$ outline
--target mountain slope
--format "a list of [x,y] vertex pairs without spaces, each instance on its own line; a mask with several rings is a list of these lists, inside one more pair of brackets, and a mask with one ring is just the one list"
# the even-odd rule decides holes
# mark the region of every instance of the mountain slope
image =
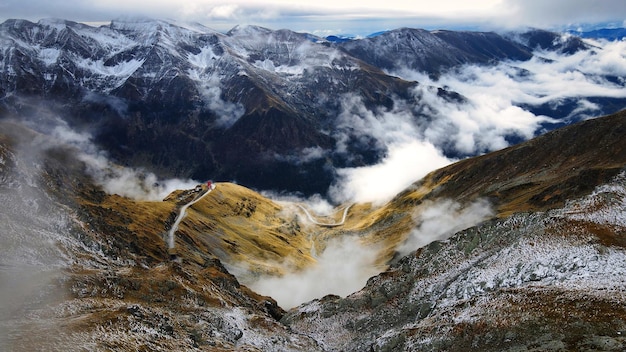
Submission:
[[[177,210],[176,198],[161,202],[140,201],[105,193],[87,174],[84,162],[76,158],[77,151],[44,135],[4,121],[0,141],[0,195],[5,205],[0,212],[4,225],[0,232],[2,259],[0,266],[1,294],[2,300],[0,345],[2,349],[18,351],[49,349],[75,351],[87,349],[106,350],[207,350],[226,351],[234,348],[272,350],[317,350],[317,344],[309,338],[291,333],[276,321],[284,313],[271,298],[260,296],[238,282],[224,267],[215,255],[198,245],[179,252],[179,261],[170,261],[164,233],[170,227]],[[182,247],[184,232],[179,241]]]
[[[536,48],[560,54],[590,49],[576,37],[565,40],[559,34],[541,31],[506,36],[493,33],[434,31],[402,28],[366,39],[335,43],[308,34],[250,26],[239,26],[225,34],[202,26],[148,19],[119,19],[98,28],[66,20],[42,20],[36,23],[22,20],[10,20],[0,25],[0,116],[37,120],[44,107],[76,129],[93,133],[95,142],[120,164],[147,168],[163,176],[236,180],[253,188],[325,194],[335,178],[338,169],[372,165],[384,159],[390,150],[380,137],[367,135],[374,127],[364,124],[362,131],[355,128],[370,115],[384,121],[387,115],[404,116],[423,134],[434,123],[440,97],[448,105],[455,106],[467,100],[457,93],[437,88],[437,103],[418,91],[431,88],[387,74],[405,69],[422,71],[434,76],[466,64],[481,65],[531,59]],[[575,120],[576,102],[566,99],[566,106],[553,100],[537,106],[523,106],[538,115],[542,114]],[[624,108],[619,97],[591,97],[587,108],[598,107],[602,112]],[[450,157],[467,156],[467,152],[451,148],[456,144],[448,141],[437,144]],[[518,142],[518,130],[513,130],[506,137]],[[550,123],[535,128],[551,129],[558,125]],[[610,81],[620,82],[618,77],[605,77]]]
[[456,199],[473,199],[479,197],[486,197],[496,204],[501,215],[506,215],[516,211],[539,211],[562,205],[568,199],[577,198],[591,191],[598,185],[608,181],[622,169],[626,158],[626,150],[621,140],[626,132],[626,115],[624,111],[613,115],[597,119],[589,120],[553,131],[524,143],[482,156],[464,160],[429,174],[424,182],[441,185],[434,192],[439,197],[452,197]]
[[[8,226],[2,229],[3,251],[2,279],[23,298],[2,313],[3,334],[0,343],[14,350],[40,348],[152,349],[229,350],[233,348],[271,350],[356,350],[469,349],[497,350],[521,348],[623,350],[626,313],[623,308],[624,273],[625,194],[624,173],[626,154],[622,141],[626,124],[626,114],[622,113],[586,121],[501,151],[465,160],[433,172],[381,208],[359,203],[348,208],[345,224],[327,229],[311,223],[298,208],[283,202],[273,202],[241,186],[223,183],[191,207],[175,235],[175,260],[171,260],[166,237],[181,206],[194,197],[194,190],[176,191],[162,201],[141,201],[104,192],[86,172],[86,167],[71,147],[16,124],[3,121],[0,178],[0,196],[13,207],[1,210]],[[240,283],[221,263],[233,269],[248,268],[236,275],[284,275],[289,266],[304,270],[315,265],[316,257],[333,238],[352,237],[379,247],[379,265],[390,263],[390,269],[370,279],[364,289],[345,298],[330,295],[285,312],[271,298],[258,295]],[[435,203],[453,200],[466,209],[478,199],[488,199],[496,212],[448,239],[432,243],[404,257],[395,254],[427,220],[422,217]],[[21,235],[26,233],[42,245],[34,246]]]
[[408,68],[436,75],[444,70],[460,64],[469,63],[486,63],[508,59],[515,60],[526,60],[531,58],[532,54],[528,48],[506,39],[494,33],[435,31],[429,31],[418,29],[403,28],[384,33],[380,35],[366,39],[341,43],[340,47],[352,55],[383,69],[394,71],[403,68]]
[[573,214],[588,214],[590,202],[600,211],[623,218],[624,206],[616,208],[601,201],[602,197],[623,196],[623,179],[609,192],[599,188],[596,198],[584,199],[575,203],[576,208],[567,207],[546,213],[528,214],[521,213],[501,220],[493,220],[459,233],[446,241],[435,242],[394,264],[388,271],[370,280],[364,289],[344,299],[332,295],[306,304],[289,312],[282,320],[296,331],[307,332],[329,350],[445,350],[458,351],[470,349],[499,350],[535,349],[540,350],[623,349],[626,342],[621,334],[626,327],[623,295],[624,248],[604,241],[605,233],[622,238],[625,230],[623,222],[615,222],[603,217],[586,217],[582,224]]
[[[626,151],[622,140],[626,131],[626,113],[587,121],[558,130],[511,148],[460,162],[434,172],[386,205],[376,226],[385,229],[389,214],[406,214],[417,205],[444,199],[452,199],[467,204],[478,197],[492,200],[497,212],[497,217],[460,232],[446,240],[436,241],[397,261],[385,272],[369,280],[365,288],[345,298],[330,296],[310,302],[290,311],[282,320],[293,329],[310,334],[329,350],[447,350],[590,349],[620,350],[625,347],[626,312],[623,308],[624,274],[626,220]],[[421,227],[419,221],[411,226]]]
[[428,31],[420,29],[402,28],[383,33],[379,35],[360,40],[354,40],[342,42],[336,45],[351,55],[380,68],[393,72],[397,72],[403,69],[410,69],[436,76],[445,71],[463,64],[491,64],[503,61],[524,61],[532,58],[534,49],[538,48],[550,50],[568,54],[573,54],[589,47],[577,37],[562,38],[561,34],[540,30],[530,30],[525,32],[503,35],[491,32],[445,31],[447,30]]
[[[28,116],[43,103],[77,128],[97,131],[94,139],[121,163],[147,167],[163,174],[199,178],[221,178],[234,179],[262,188],[290,189],[308,193],[321,192],[330,185],[332,174],[325,167],[326,159],[343,167],[353,159],[331,153],[337,138],[329,132],[341,107],[340,97],[346,94],[357,96],[369,107],[391,107],[394,96],[406,96],[415,83],[388,76],[378,69],[317,41],[322,39],[285,30],[273,31],[258,27],[238,27],[223,35],[203,26],[183,26],[163,20],[113,20],[110,25],[97,28],[63,20],[43,20],[37,23],[11,19],[0,26],[0,40],[2,47],[0,58],[0,98],[5,108],[15,116]],[[317,148],[325,154],[308,162],[309,174],[300,173],[300,166],[284,159],[304,153],[311,148]],[[356,153],[373,153],[357,145],[352,150]]]

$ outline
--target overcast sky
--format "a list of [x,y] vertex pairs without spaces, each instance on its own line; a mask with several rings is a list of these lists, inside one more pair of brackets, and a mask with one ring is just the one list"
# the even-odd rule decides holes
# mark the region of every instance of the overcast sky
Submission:
[[622,0],[415,0],[317,0],[313,1],[273,0],[149,0],[65,0],[61,1],[39,0],[1,0],[0,5],[0,22],[13,17],[36,21],[42,18],[62,18],[80,22],[107,23],[112,19],[124,16],[145,16],[155,18],[198,22],[215,29],[225,31],[238,24],[255,24],[275,29],[286,28],[318,34],[346,34],[365,35],[373,32],[401,27],[436,29],[494,29],[516,26],[530,26],[553,29],[603,22],[622,27],[626,18],[626,1]]

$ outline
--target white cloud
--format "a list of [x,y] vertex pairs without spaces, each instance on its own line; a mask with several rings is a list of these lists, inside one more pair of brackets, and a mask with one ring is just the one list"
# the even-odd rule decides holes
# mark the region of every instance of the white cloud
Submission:
[[341,101],[342,111],[337,119],[337,124],[333,133],[338,141],[338,152],[347,152],[348,147],[347,143],[352,138],[358,139],[368,136],[374,140],[379,148],[390,144],[401,143],[405,143],[419,137],[419,131],[412,121],[413,117],[408,107],[399,100],[393,110],[384,110],[380,109],[376,111],[369,110],[363,103],[362,99],[357,96],[348,94],[343,96]]
[[439,200],[435,202],[427,201],[418,208],[414,219],[418,225],[410,234],[408,238],[402,245],[398,247],[398,252],[403,256],[434,241],[445,239],[457,232],[476,225],[492,216],[493,212],[491,205],[485,200],[478,200],[464,207],[460,204],[452,200]]
[[315,146],[311,147],[307,147],[300,150],[294,151],[290,154],[286,154],[273,153],[273,159],[276,160],[288,162],[295,165],[299,165],[309,163],[326,157],[327,151],[319,146]]
[[[482,81],[464,81],[451,76],[449,81],[447,76],[438,82],[432,82],[425,76],[420,76],[421,81],[430,84],[443,84],[451,90],[459,92],[469,99],[468,103],[460,104],[452,103],[438,95],[436,90],[423,86],[418,86],[415,92],[421,101],[433,108],[431,120],[423,125],[424,130],[423,134],[425,140],[440,148],[450,145],[455,152],[468,155],[477,154],[487,151],[498,150],[508,146],[505,136],[514,134],[527,139],[532,137],[542,122],[549,121],[547,117],[537,116],[515,105],[513,100],[506,96],[507,90],[488,92],[493,88],[490,76],[491,72],[485,70],[485,76],[478,76]],[[502,89],[503,81],[494,80]],[[485,84],[487,89],[481,90],[480,84]],[[483,69],[477,67],[470,68]]]
[[566,25],[584,24],[600,22],[605,22],[618,20],[621,21],[626,17],[626,2],[619,0],[589,1],[587,0],[553,0],[549,1],[537,0],[504,0],[494,9],[498,12],[503,12],[509,14],[498,21],[501,25],[510,26],[558,27]]
[[160,179],[153,173],[133,168],[118,166],[109,161],[106,154],[94,145],[89,134],[79,133],[69,128],[64,122],[53,128],[52,134],[58,141],[76,147],[78,151],[78,158],[86,164],[88,173],[92,176],[95,182],[103,187],[104,191],[110,194],[115,194],[139,200],[154,201],[161,201],[173,191],[181,189],[191,189],[197,185],[198,181],[178,179]]
[[212,8],[207,12],[207,17],[211,19],[232,19],[236,18],[236,15],[239,9],[239,6],[234,4],[228,4],[224,5],[219,5]]
[[369,202],[379,205],[389,200],[413,183],[431,171],[451,163],[436,147],[429,143],[416,140],[389,146],[388,156],[379,164],[355,168],[338,169],[338,180],[331,188],[329,192],[332,198],[336,201],[343,202],[350,201],[362,203]]
[[375,248],[367,247],[359,243],[359,240],[349,237],[330,241],[324,251],[319,257],[315,265],[300,272],[293,272],[280,277],[263,277],[247,285],[260,294],[268,295],[275,299],[281,307],[288,309],[310,300],[330,294],[345,296],[362,288],[370,277],[379,273],[382,269],[375,266],[376,257],[378,252]]
[[403,189],[423,176],[428,172],[450,163],[435,146],[424,140],[423,133],[415,121],[410,106],[398,98],[392,110],[380,109],[374,111],[367,109],[360,98],[352,95],[345,95],[342,101],[342,111],[338,118],[333,135],[338,141],[336,151],[350,157],[349,144],[357,140],[371,148],[382,150],[387,154],[380,163],[375,165],[341,169],[337,170],[338,178],[329,191],[330,196],[337,202],[344,202],[348,201],[382,203],[390,199]]
[[423,26],[433,29],[459,27],[485,28],[518,26],[557,27],[574,24],[612,21],[620,24],[626,16],[625,3],[621,0],[605,0],[598,2],[583,0],[556,0],[547,2],[542,0],[483,0],[479,1],[441,0],[436,2],[424,0],[409,1],[401,0],[377,1],[373,0],[357,1],[333,1],[329,0],[297,2],[282,0],[259,1],[251,0],[226,1],[220,0],[188,0],[183,3],[172,0],[151,1],[149,6],[142,0],[81,1],[75,0],[56,2],[36,0],[4,0],[0,21],[10,18],[23,18],[34,20],[46,17],[67,18],[73,20],[90,22],[105,21],[124,15],[140,15],[161,18],[196,21],[221,30],[226,30],[238,24],[255,24],[277,29],[282,28],[301,29],[306,28],[310,31],[319,31],[341,27],[344,33],[364,35],[377,31],[401,27]]

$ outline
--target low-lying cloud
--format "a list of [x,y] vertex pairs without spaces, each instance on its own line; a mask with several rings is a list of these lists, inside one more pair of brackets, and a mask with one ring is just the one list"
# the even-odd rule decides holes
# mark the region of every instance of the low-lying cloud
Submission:
[[64,123],[59,122],[51,134],[60,142],[76,147],[79,160],[83,161],[87,167],[87,171],[98,185],[102,186],[105,192],[112,194],[116,194],[138,200],[151,201],[161,201],[174,190],[183,189],[189,189],[195,187],[198,183],[197,181],[180,179],[160,179],[153,173],[133,168],[116,165],[109,160],[106,153],[101,150],[93,143],[89,134],[77,132],[71,129]]
[[378,204],[385,202],[430,171],[452,162],[447,158],[432,144],[424,140],[423,134],[406,102],[398,100],[393,109],[370,110],[365,106],[360,98],[352,95],[345,95],[342,100],[342,112],[338,117],[338,121],[334,135],[337,141],[336,152],[349,155],[348,142],[358,140],[372,148],[385,151],[385,155],[379,164],[367,166],[337,169],[337,180],[329,190],[330,197],[336,202],[372,202]]
[[476,225],[494,215],[492,207],[487,200],[478,200],[468,205],[463,206],[459,203],[452,200],[440,200],[438,201],[428,201],[419,207],[414,217],[415,222],[419,225],[410,233],[408,238],[397,250],[401,257],[434,241],[446,239],[457,232]]
[[319,216],[327,216],[332,214],[336,210],[334,205],[330,203],[327,199],[318,194],[315,194],[306,198],[295,194],[281,194],[270,191],[261,191],[261,194],[265,197],[284,204],[285,206],[285,212],[290,214],[294,211],[299,211],[294,204],[301,204],[314,213]]
[[[245,284],[261,294],[268,295],[275,299],[282,308],[289,309],[316,298],[331,294],[339,295],[344,297],[362,288],[369,278],[380,273],[384,268],[377,263],[380,247],[363,245],[358,238],[346,236],[330,240],[322,253],[317,257],[314,265],[301,271],[295,271],[287,266],[287,274],[280,277],[263,276]],[[480,199],[464,206],[452,200],[427,201],[419,207],[414,215],[414,220],[418,225],[410,234],[406,241],[396,249],[403,256],[434,241],[446,239],[457,232],[476,225],[493,216],[494,212],[488,201]]]
[[[458,146],[460,151],[480,151],[481,147],[491,149],[499,145],[490,143],[488,138],[482,138],[483,134],[501,136],[507,133],[517,133],[526,138],[532,137],[540,123],[553,121],[550,116],[537,116],[520,107],[550,104],[555,109],[569,99],[579,100],[579,109],[566,118],[573,120],[596,117],[600,110],[598,106],[589,102],[589,98],[599,97],[618,98],[626,98],[626,54],[626,41],[602,42],[588,40],[593,49],[580,51],[572,55],[566,55],[553,51],[536,50],[531,60],[503,62],[493,66],[465,65],[443,74],[435,82],[427,74],[408,70],[402,70],[392,73],[410,80],[416,80],[427,86],[440,86],[461,94],[468,99],[468,104],[456,105],[439,100],[423,88],[418,88],[417,94],[427,100],[438,112],[437,117],[457,127],[458,132],[453,135],[455,139],[472,136],[476,143],[460,143]],[[426,135],[432,143],[439,144],[444,134]]]
[[[400,191],[429,172],[455,161],[457,157],[478,155],[508,147],[512,141],[528,140],[545,131],[547,125],[558,123],[569,123],[601,115],[604,111],[602,106],[594,102],[594,98],[609,98],[626,99],[626,42],[586,41],[592,49],[568,55],[538,49],[531,60],[502,62],[496,65],[464,65],[444,73],[434,81],[427,73],[406,69],[395,71],[390,74],[421,83],[412,91],[416,104],[397,98],[392,109],[368,109],[358,97],[348,95],[344,97],[334,136],[338,140],[336,152],[349,154],[348,142],[359,141],[385,153],[377,165],[338,169],[336,182],[330,188],[329,195],[336,202],[352,201],[381,203],[387,201]],[[547,116],[533,113],[530,107],[548,106],[545,114],[559,110],[568,111],[568,116]],[[437,87],[461,94],[465,99],[461,102],[443,96]]]
[[240,104],[236,104],[222,99],[222,92],[219,80],[216,76],[211,76],[204,84],[201,90],[208,105],[208,108],[215,113],[218,117],[216,124],[221,127],[228,128],[232,126],[236,122],[244,115],[245,111],[244,107]]
[[447,158],[431,143],[414,140],[400,144],[393,144],[388,147],[388,154],[379,164],[354,168],[346,168],[337,170],[338,177],[336,183],[330,188],[329,193],[334,200],[343,202],[350,201],[361,203],[369,202],[379,205],[389,200],[432,170],[448,165],[452,161]]
[[0,121],[0,135],[9,135],[14,143],[0,158],[0,235],[0,327],[0,350],[13,350],[20,338],[29,339],[34,345],[38,342],[51,337],[44,330],[33,336],[33,323],[42,319],[38,314],[31,314],[34,306],[40,307],[57,302],[67,294],[60,283],[64,274],[63,269],[72,263],[71,250],[76,244],[71,225],[71,219],[64,208],[46,194],[41,185],[50,182],[43,177],[41,166],[50,143],[44,138],[14,130],[14,124]]
[[379,273],[381,268],[376,267],[375,263],[378,251],[374,248],[363,246],[357,238],[346,237],[330,241],[322,254],[318,257],[315,265],[300,272],[292,272],[280,277],[264,277],[248,285],[253,289],[264,295],[268,295],[275,299],[281,307],[288,309],[310,300],[330,294],[345,296],[362,288],[369,278]]

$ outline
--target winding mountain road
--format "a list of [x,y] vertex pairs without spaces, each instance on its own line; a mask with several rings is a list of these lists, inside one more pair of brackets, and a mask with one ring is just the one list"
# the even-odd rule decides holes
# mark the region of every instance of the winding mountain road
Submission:
[[186,214],[187,209],[191,206],[199,201],[207,195],[216,188],[216,184],[212,184],[210,188],[203,194],[192,201],[181,207],[180,211],[173,225],[169,231],[168,236],[168,248],[172,250],[175,246],[175,233],[178,229],[181,222],[184,218]]
[[311,222],[316,225],[324,227],[336,227],[340,226],[344,224],[346,220],[347,214],[349,210],[354,204],[349,204],[351,205],[346,206],[343,212],[342,218],[340,222],[332,223],[326,223],[320,222],[314,219],[310,212],[303,206],[299,204],[297,206],[301,209],[302,209],[305,214],[309,220]]

